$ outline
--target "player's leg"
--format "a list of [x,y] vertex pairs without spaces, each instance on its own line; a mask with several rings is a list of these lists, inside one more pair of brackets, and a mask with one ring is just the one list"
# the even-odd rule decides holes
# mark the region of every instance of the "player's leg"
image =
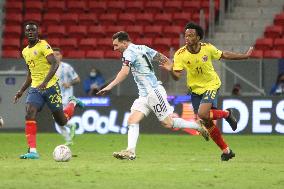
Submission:
[[210,117],[210,112],[214,103],[214,107],[217,103],[216,92],[208,91],[206,91],[203,95],[199,107],[198,112],[198,116],[203,120],[206,127],[212,139],[219,147],[222,151],[223,153],[221,156],[221,160],[226,161],[230,159],[235,156],[235,155],[229,147],[222,136],[221,132],[213,122],[211,118]]

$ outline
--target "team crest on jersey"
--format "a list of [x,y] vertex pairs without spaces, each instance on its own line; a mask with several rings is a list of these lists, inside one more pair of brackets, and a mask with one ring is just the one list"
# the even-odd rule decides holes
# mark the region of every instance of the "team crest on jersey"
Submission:
[[38,55],[38,53],[35,49],[33,53],[35,54],[33,55]]
[[206,55],[205,54],[202,58],[202,62],[207,62],[208,60],[208,56]]

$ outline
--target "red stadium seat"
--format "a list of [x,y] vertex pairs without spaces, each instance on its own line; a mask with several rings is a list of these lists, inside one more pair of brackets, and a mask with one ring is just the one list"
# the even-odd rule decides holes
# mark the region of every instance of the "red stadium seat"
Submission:
[[21,1],[6,1],[5,7],[4,9],[6,13],[22,13],[23,11],[23,2]]
[[74,38],[62,38],[64,39],[60,39],[60,47],[63,51],[67,51],[76,49],[77,47],[77,40]]
[[41,13],[43,11],[44,3],[41,1],[37,1],[27,2],[26,0],[25,7],[25,11],[29,13]]
[[106,50],[111,50],[113,49],[112,42],[112,38],[98,38],[97,41],[97,49]]
[[282,58],[283,56],[282,55],[282,51],[278,50],[267,50],[265,51],[264,52],[263,57],[266,58]]
[[52,38],[48,37],[46,40],[51,47],[54,48],[56,47],[57,49],[60,45],[60,38]]
[[162,33],[164,37],[167,37],[174,38],[178,39],[181,33],[183,33],[183,27],[181,26],[163,26],[163,31]]
[[277,26],[273,25],[271,26],[267,26],[264,33],[266,38],[279,38],[281,37],[283,32],[283,28],[281,26]]
[[38,23],[41,23],[42,19],[41,13],[26,13],[24,17],[24,21],[26,22],[27,21],[34,21]]
[[172,18],[172,14],[170,13],[165,13],[161,14],[156,14],[154,19],[157,24],[162,25],[171,25],[172,23],[173,22],[174,22]]
[[78,59],[85,58],[85,51],[79,50],[72,50],[64,52],[64,57],[69,58],[73,58]]
[[61,17],[59,13],[47,13],[43,15],[43,21],[44,25],[56,25],[60,23],[60,17]]
[[89,37],[91,37],[102,38],[106,36],[105,31],[105,26],[99,26],[101,25],[97,26],[93,25],[89,27],[88,28],[87,32]]
[[106,12],[107,8],[107,2],[105,1],[91,1],[93,0],[89,1],[89,7],[88,5],[89,11],[89,12],[93,12],[98,14],[102,14]]
[[22,14],[14,13],[6,13],[5,18],[5,23],[6,27],[8,25],[21,25],[23,20],[23,18]]
[[4,31],[4,37],[8,37],[7,38],[11,37],[20,38],[20,37],[22,34],[22,27],[18,25],[14,26],[14,25],[12,26],[5,26]]
[[114,51],[109,50],[105,52],[104,56],[105,58],[114,59],[119,59],[121,56],[119,52],[115,51]]
[[283,12],[279,14],[277,14],[274,18],[274,24],[276,25],[283,26],[284,24],[284,12]]
[[142,1],[130,1],[126,3],[126,7],[127,13],[139,13],[143,11],[144,9],[144,2]]
[[173,16],[174,24],[176,25],[183,26],[191,20],[192,16],[190,12],[184,12],[182,13],[174,13]]
[[79,25],[93,25],[97,23],[98,19],[96,14],[88,13],[90,14],[79,14],[79,18],[78,18],[79,20],[78,21]]
[[156,25],[152,26],[145,26],[144,29],[144,37],[160,37],[162,33],[162,26],[156,26],[158,25],[154,26]]
[[20,58],[21,56],[21,52],[18,50],[3,50],[2,53],[2,57],[5,58]]
[[150,47],[152,47],[153,39],[151,38],[138,38],[134,40],[134,43],[140,45],[146,45]]
[[86,58],[104,58],[104,51],[102,50],[95,50],[97,51],[93,50],[89,50],[91,51],[87,51],[86,54]]
[[275,38],[274,43],[274,49],[283,51],[284,53],[284,38]]
[[136,22],[140,24],[138,25],[151,25],[153,23],[154,17],[153,13],[148,13],[140,14],[142,13],[137,13],[136,16]]
[[184,1],[183,5],[183,9],[188,10],[190,10],[191,14],[192,13],[200,12],[201,6],[201,1]]
[[75,26],[69,26],[67,30],[68,32],[68,37],[82,38],[82,37],[86,36],[87,32],[87,26],[79,26],[73,25]]
[[125,29],[129,34],[131,39],[138,38],[140,38],[143,34],[143,26],[141,25],[135,25],[131,26],[126,26]]
[[3,40],[2,49],[7,50],[16,50],[20,51],[20,47],[21,47],[19,38],[4,38]]
[[117,21],[117,14],[115,13],[109,13],[107,14],[102,14],[99,18],[100,23],[104,25],[115,25]]
[[253,50],[252,54],[251,55],[252,58],[263,58],[263,51],[261,50]]
[[124,31],[125,29],[125,27],[123,26],[110,26],[106,27],[106,30],[105,30],[107,38],[108,36],[111,37],[112,37],[113,34],[120,31]]
[[171,46],[171,40],[172,42],[171,38],[155,38],[153,42],[153,44],[154,48],[158,50],[159,51],[169,51]]
[[80,13],[80,14],[85,12],[87,9],[86,1],[71,0],[67,0],[69,1],[66,1],[66,7],[68,11],[68,12],[73,13]]
[[52,1],[48,0],[47,3],[46,7],[44,8],[46,8],[48,13],[57,13],[61,14],[65,11],[66,7],[65,5],[65,1]]
[[113,1],[114,0],[110,1],[107,1],[107,12],[110,13],[120,13],[124,11],[125,9],[125,1],[119,0]]
[[48,26],[47,31],[49,39],[50,37],[53,38],[51,37],[56,38],[61,38],[65,37],[66,33],[66,29],[65,26],[61,26],[51,25],[52,26]]
[[82,50],[94,50],[97,46],[96,42],[96,38],[84,38],[80,40],[79,45],[79,49]]
[[156,0],[152,1],[146,1],[145,6],[144,12],[159,13],[163,12],[163,1],[159,1]]
[[273,44],[273,39],[269,38],[260,38],[256,40],[255,47],[257,50],[270,50],[272,48]]
[[183,7],[182,6],[183,1],[178,1],[176,0],[172,1],[168,0],[164,2],[164,7],[163,11],[169,13],[179,12],[181,11]]
[[64,25],[77,25],[78,21],[78,14],[74,13],[67,13],[65,14],[61,14],[61,19],[60,17],[61,22],[60,23]]
[[118,24],[123,25],[134,25],[136,20],[135,14],[133,13],[122,13],[118,15]]

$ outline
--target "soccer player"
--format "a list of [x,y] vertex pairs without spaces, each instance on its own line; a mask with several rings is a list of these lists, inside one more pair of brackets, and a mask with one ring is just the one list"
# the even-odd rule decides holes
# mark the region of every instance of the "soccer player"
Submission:
[[131,113],[128,119],[128,149],[113,153],[114,157],[121,159],[127,159],[132,160],[136,158],[135,150],[139,134],[139,122],[152,111],[153,111],[163,126],[167,128],[191,128],[200,131],[204,138],[208,140],[208,133],[199,123],[186,121],[180,118],[172,118],[173,109],[167,101],[167,95],[165,89],[157,79],[154,72],[152,64],[154,62],[160,63],[165,61],[169,61],[167,57],[160,53],[144,45],[136,45],[131,42],[128,33],[121,31],[114,34],[112,38],[114,50],[122,53],[122,60],[123,64],[121,69],[114,80],[104,88],[100,90],[97,94],[104,95],[126,78],[131,70],[139,91],[139,98],[135,100],[131,108]]
[[[65,62],[62,62],[62,54],[59,48],[52,48],[54,53],[53,53],[59,66],[57,70],[55,75],[60,79],[58,81],[61,91],[63,108],[64,106],[65,108],[68,104],[68,100],[70,96],[73,96],[73,86],[79,83],[80,82],[80,78],[71,65]],[[66,126],[62,127],[56,125],[56,129],[58,129],[64,138],[66,142],[65,145],[73,145],[73,139],[75,135],[76,125],[76,124],[67,123]],[[66,127],[70,128],[70,132],[67,131]]]
[[83,103],[73,96],[69,98],[69,102],[65,109],[63,110],[59,84],[58,83],[58,79],[55,75],[58,65],[53,53],[53,51],[47,42],[39,39],[39,26],[34,22],[29,22],[25,24],[25,35],[28,39],[28,46],[23,49],[22,54],[27,65],[27,74],[26,79],[21,88],[16,94],[14,98],[14,103],[16,103],[23,94],[26,89],[30,86],[26,101],[26,116],[25,129],[27,142],[29,148],[28,153],[21,155],[19,159],[38,159],[39,155],[36,150],[36,137],[37,129],[36,114],[41,110],[45,103],[46,103],[52,113],[54,119],[60,126],[64,126],[74,113],[75,106],[83,106]]
[[210,134],[210,136],[222,151],[221,158],[222,161],[227,161],[235,156],[234,152],[232,151],[224,140],[218,128],[214,125],[213,120],[224,118],[229,123],[233,130],[237,130],[237,122],[232,109],[222,110],[217,109],[217,101],[218,91],[221,85],[221,82],[212,64],[212,60],[226,59],[235,60],[248,59],[253,51],[252,47],[244,54],[225,51],[221,51],[209,43],[203,43],[199,41],[202,40],[204,34],[203,30],[200,26],[193,23],[188,23],[185,27],[185,37],[186,45],[180,48],[174,55],[174,64],[165,61],[160,66],[170,72],[174,80],[179,80],[184,70],[187,72],[187,85],[190,93],[195,114],[196,114],[203,120],[206,127]]

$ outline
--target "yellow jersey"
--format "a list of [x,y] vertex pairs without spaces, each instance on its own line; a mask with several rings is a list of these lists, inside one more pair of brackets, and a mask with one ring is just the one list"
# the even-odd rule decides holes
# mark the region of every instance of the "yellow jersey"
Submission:
[[185,70],[187,73],[187,85],[191,93],[192,92],[201,95],[207,90],[217,90],[221,86],[221,82],[212,64],[212,60],[219,60],[222,55],[222,51],[219,50],[214,46],[209,43],[201,43],[201,47],[199,52],[195,54],[188,51],[186,46],[181,47],[174,55],[174,60],[173,71],[180,71]]
[[[34,46],[30,48],[29,46],[25,47],[22,52],[23,57],[25,60],[26,64],[27,64],[31,74],[32,82],[31,87],[36,87],[43,82],[48,73],[51,66],[49,62],[47,61],[46,56],[47,56],[53,53],[53,51],[49,44],[44,40],[39,40],[37,44]],[[47,88],[51,87],[52,86],[57,82],[58,78],[54,75],[50,81],[48,83]]]

